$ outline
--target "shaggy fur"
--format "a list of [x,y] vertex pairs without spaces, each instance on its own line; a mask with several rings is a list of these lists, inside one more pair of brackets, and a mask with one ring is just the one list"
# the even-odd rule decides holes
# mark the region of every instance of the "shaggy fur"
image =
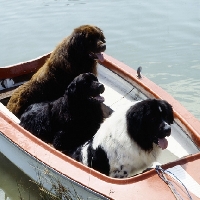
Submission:
[[174,119],[172,108],[170,104],[163,100],[148,99],[131,105],[127,105],[125,108],[116,111],[108,118],[104,122],[94,137],[76,150],[71,156],[72,158],[109,176],[117,178],[122,178],[131,176],[143,170],[152,165],[155,161],[161,150],[167,148],[168,143],[165,137],[170,135],[171,131],[171,125]]
[[103,57],[101,52],[105,51],[106,47],[105,42],[105,38],[102,31],[97,27],[89,25],[85,25],[75,28],[71,35],[64,39],[55,49],[51,54],[50,58],[46,62],[33,76],[30,81],[27,82],[18,88],[14,93],[7,104],[7,108],[15,115],[20,118],[21,115],[28,106],[34,103],[36,103],[55,100],[63,95],[66,88],[73,79],[77,76],[82,73],[90,72],[96,74],[97,59],[100,59],[102,62]]
[[93,74],[89,73],[85,73],[78,76],[74,80],[68,87],[63,97],[51,102],[42,103],[38,103],[30,105],[22,115],[20,125],[33,134],[46,142],[53,143],[56,148],[60,150],[64,150],[68,151],[82,144],[92,137],[97,131],[101,124],[103,120],[103,112],[101,108],[101,104],[105,99],[99,95],[104,92],[104,87]]

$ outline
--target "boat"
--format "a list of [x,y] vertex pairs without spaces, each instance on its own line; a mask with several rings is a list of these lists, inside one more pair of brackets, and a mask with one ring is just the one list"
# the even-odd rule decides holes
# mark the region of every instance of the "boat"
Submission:
[[[35,59],[25,62],[0,68],[0,152],[4,155],[21,170],[37,183],[41,184],[48,191],[55,194],[59,191],[66,191],[71,199],[114,199],[118,200],[131,199],[176,199],[180,198],[185,199],[200,199],[200,175],[199,171],[200,167],[200,121],[197,119],[169,94],[160,87],[141,74],[141,67],[136,70],[130,67],[110,56],[104,53],[104,61],[98,64],[98,78],[105,86],[105,92],[102,94],[105,98],[105,106],[115,111],[122,105],[128,102],[150,98],[162,99],[166,100],[173,106],[175,121],[172,127],[172,133],[168,140],[169,144],[167,149],[162,151],[157,163],[149,170],[140,173],[132,177],[121,179],[109,177],[83,165],[53,148],[52,146],[40,140],[24,129],[19,124],[19,119],[6,109],[6,105],[15,88],[27,81],[44,63],[51,53],[49,53]],[[61,193],[61,199],[65,199]]]

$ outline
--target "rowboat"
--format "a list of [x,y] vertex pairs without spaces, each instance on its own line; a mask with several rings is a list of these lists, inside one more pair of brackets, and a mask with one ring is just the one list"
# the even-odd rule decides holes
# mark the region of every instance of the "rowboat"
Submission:
[[55,194],[61,190],[60,199],[64,198],[62,191],[67,191],[67,195],[72,199],[116,199],[120,200],[129,199],[173,199],[181,197],[184,199],[200,199],[200,175],[199,171],[200,161],[200,122],[177,101],[165,91],[146,77],[142,75],[137,71],[108,55],[104,53],[104,61],[98,64],[98,78],[105,86],[105,91],[103,95],[105,98],[105,106],[115,111],[122,105],[128,102],[150,98],[165,99],[173,106],[175,122],[172,126],[172,133],[168,140],[169,144],[167,149],[162,151],[157,163],[149,170],[132,177],[121,179],[109,177],[87,167],[56,150],[50,145],[45,143],[22,128],[19,124],[19,119],[6,109],[6,105],[15,88],[29,79],[44,63],[50,54],[46,54],[33,60],[10,66],[0,68],[0,152],[4,155],[20,169],[32,179],[41,184],[47,190]]

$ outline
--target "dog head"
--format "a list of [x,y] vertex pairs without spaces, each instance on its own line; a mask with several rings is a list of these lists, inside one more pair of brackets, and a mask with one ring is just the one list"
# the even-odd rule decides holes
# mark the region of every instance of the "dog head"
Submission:
[[92,59],[98,60],[102,62],[103,62],[104,59],[102,53],[103,52],[106,50],[106,44],[105,37],[102,30],[99,28],[95,26],[89,25],[83,25],[77,28],[76,28],[72,34],[72,40],[73,48],[76,48],[77,51],[81,51],[79,52],[83,55],[88,54],[86,55]]
[[105,99],[101,96],[99,95],[103,93],[105,89],[103,84],[100,83],[95,75],[91,73],[83,73],[85,74],[81,74],[74,79],[68,87],[67,91],[67,95],[74,101],[85,102],[85,100],[94,103],[102,103],[104,100]]
[[127,125],[128,131],[130,135],[143,150],[150,151],[153,149],[153,143],[157,144],[160,148],[164,149],[167,148],[168,144],[166,137],[171,135],[171,126],[169,126],[173,123],[174,119],[172,106],[167,102],[163,100],[149,99],[148,99],[137,103],[130,108],[127,112]]

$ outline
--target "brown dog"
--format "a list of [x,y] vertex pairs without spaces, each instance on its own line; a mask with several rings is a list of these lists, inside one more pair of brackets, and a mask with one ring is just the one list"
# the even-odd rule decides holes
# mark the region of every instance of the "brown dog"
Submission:
[[77,76],[82,73],[90,72],[96,75],[97,73],[96,67],[97,63],[97,60],[103,61],[103,57],[101,53],[106,50],[105,39],[102,30],[95,26],[88,25],[84,25],[74,29],[71,35],[64,39],[55,49],[51,54],[50,58],[46,62],[33,76],[31,80],[22,85],[14,92],[9,101],[7,105],[8,109],[19,118],[28,106],[33,103],[37,103],[56,99],[63,95],[65,90],[71,81]]

